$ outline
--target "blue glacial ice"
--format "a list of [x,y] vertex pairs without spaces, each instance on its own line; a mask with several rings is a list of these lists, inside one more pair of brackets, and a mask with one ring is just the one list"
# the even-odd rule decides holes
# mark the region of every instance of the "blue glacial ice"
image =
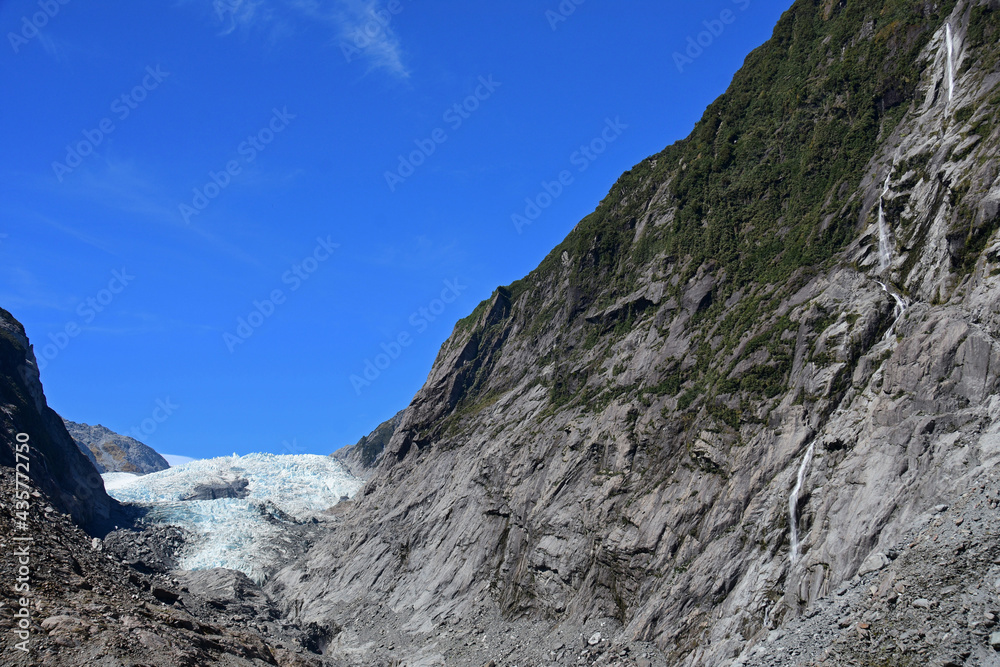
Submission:
[[[282,542],[284,529],[291,521],[306,521],[321,514],[345,497],[352,498],[364,484],[335,460],[326,456],[252,454],[245,456],[199,460],[152,474],[139,476],[122,473],[108,473],[103,476],[109,495],[122,502],[135,504],[148,509],[147,519],[157,523],[177,525],[192,531],[197,537],[187,545],[179,560],[181,569],[194,570],[223,567],[242,571],[255,581],[261,582],[279,554],[274,547]],[[246,497],[208,500],[184,500],[200,485],[219,485],[241,478],[247,480]]]

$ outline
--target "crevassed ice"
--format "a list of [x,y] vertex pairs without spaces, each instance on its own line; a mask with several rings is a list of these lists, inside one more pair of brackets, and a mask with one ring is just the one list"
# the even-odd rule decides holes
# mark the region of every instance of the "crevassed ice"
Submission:
[[[364,484],[332,458],[314,455],[287,455],[251,454],[243,457],[226,457],[196,461],[145,476],[111,473],[103,475],[109,495],[122,502],[134,503],[149,508],[148,519],[160,523],[182,526],[199,536],[192,544],[187,545],[179,563],[182,568],[192,570],[223,567],[242,571],[259,583],[278,553],[273,547],[279,541],[282,529],[277,510],[299,520],[306,520],[337,504],[342,497],[353,497]],[[198,485],[226,483],[239,478],[247,479],[247,498],[183,501]]]

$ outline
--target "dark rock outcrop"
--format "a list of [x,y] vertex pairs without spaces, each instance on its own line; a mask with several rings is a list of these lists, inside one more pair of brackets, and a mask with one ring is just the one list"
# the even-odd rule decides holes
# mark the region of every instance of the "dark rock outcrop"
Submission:
[[234,479],[219,480],[216,482],[196,485],[190,494],[181,499],[185,501],[194,500],[212,500],[226,498],[246,498],[249,493],[248,488],[249,481],[244,478],[236,478]]
[[68,433],[62,419],[46,404],[33,351],[22,325],[7,311],[0,309],[0,466],[11,468],[26,461],[18,456],[17,445],[26,438],[29,473],[31,483],[49,496],[59,509],[72,515],[74,520],[91,531],[102,532],[108,528],[112,513],[118,504],[106,494],[101,477],[89,459],[82,453]]
[[185,543],[193,538],[192,534],[176,526],[168,525],[148,525],[140,521],[132,526],[113,531],[104,537],[103,550],[117,560],[140,572],[147,573],[165,573],[177,568],[180,554]]

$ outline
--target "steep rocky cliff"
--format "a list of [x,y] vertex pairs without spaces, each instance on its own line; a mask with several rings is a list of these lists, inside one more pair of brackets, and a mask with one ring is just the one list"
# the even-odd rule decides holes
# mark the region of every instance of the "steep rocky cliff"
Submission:
[[400,411],[377,427],[369,434],[363,437],[354,445],[341,448],[331,455],[342,463],[354,475],[367,480],[374,470],[385,449],[401,422],[404,411]]
[[[344,629],[329,653],[353,651],[351,664],[377,664],[400,658],[408,664],[472,664],[489,654],[506,663],[545,659],[651,664],[628,641],[649,640],[665,653],[664,665],[717,665],[747,662],[754,643],[816,611],[836,593],[884,594],[855,588],[894,558],[909,563],[913,526],[936,506],[952,504],[971,488],[984,488],[1000,458],[1000,402],[995,395],[1000,369],[1000,194],[998,150],[1000,4],[993,0],[836,2],[799,0],[781,19],[770,41],[750,55],[727,92],[710,106],[690,137],[643,161],[620,178],[604,201],[526,278],[501,289],[457,325],[381,457],[371,480],[341,528],[273,580],[269,588],[297,618]],[[962,661],[995,659],[985,636],[964,624]],[[976,553],[1000,557],[995,515],[986,514]],[[987,570],[950,568],[944,559],[937,575],[962,587]],[[943,648],[900,643],[900,652],[927,659]],[[380,618],[382,638],[363,619]],[[622,651],[601,650],[610,635]],[[595,622],[607,629],[592,643]]]
[[150,447],[130,437],[120,435],[100,425],[94,426],[63,420],[67,430],[79,448],[91,461],[99,473],[114,472],[125,472],[137,474],[146,474],[167,469],[169,465],[166,460]]
[[15,452],[18,433],[27,438],[28,449],[28,472],[32,485],[44,492],[62,510],[72,515],[75,521],[93,531],[99,532],[105,528],[116,503],[106,494],[102,480],[93,465],[78,448],[68,433],[61,418],[48,407],[43,393],[35,358],[23,327],[6,311],[0,308],[0,466],[14,468],[17,462]]

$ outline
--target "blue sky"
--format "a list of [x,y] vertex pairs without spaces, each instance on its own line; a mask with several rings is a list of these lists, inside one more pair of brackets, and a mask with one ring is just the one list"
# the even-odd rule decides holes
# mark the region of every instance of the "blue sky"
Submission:
[[[507,3],[401,0],[198,0],[87,3],[76,0],[10,0],[0,3],[0,108],[5,148],[0,155],[0,304],[24,323],[35,347],[49,404],[65,417],[136,435],[162,452],[198,457],[254,452],[325,454],[353,442],[410,402],[454,324],[495,289],[527,274],[601,200],[621,172],[687,134],[708,103],[722,93],[748,52],[766,40],[790,0],[710,0],[702,2],[544,0]],[[519,226],[512,215],[535,218]]]

